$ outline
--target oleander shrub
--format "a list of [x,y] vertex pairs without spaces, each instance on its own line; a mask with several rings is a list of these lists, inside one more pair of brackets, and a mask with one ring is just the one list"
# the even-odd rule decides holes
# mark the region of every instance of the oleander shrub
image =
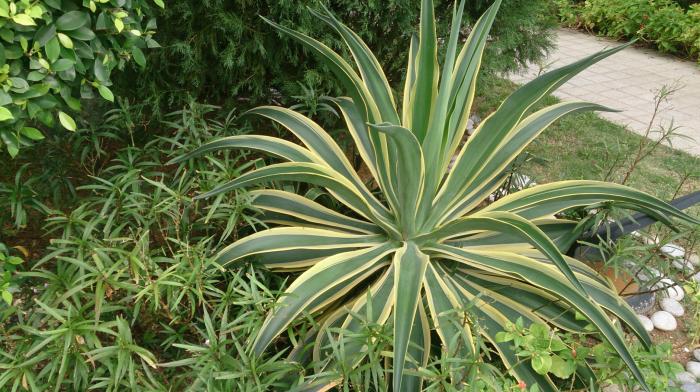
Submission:
[[[222,104],[229,99],[246,104],[258,102],[283,101],[286,97],[301,94],[299,83],[333,95],[339,91],[337,82],[324,77],[326,70],[309,52],[288,37],[280,34],[264,23],[260,16],[275,20],[286,26],[294,26],[306,33],[313,34],[334,49],[342,48],[342,40],[324,30],[307,11],[308,7],[317,8],[320,3],[327,6],[357,32],[382,60],[388,78],[395,83],[401,82],[408,48],[405,44],[415,30],[414,22],[419,14],[418,2],[405,0],[366,1],[352,0],[329,1],[303,0],[298,1],[258,0],[229,1],[225,0],[181,0],[170,4],[159,16],[158,40],[164,47],[147,55],[150,66],[147,73],[124,76],[124,93],[143,98],[147,96],[154,107],[178,107],[191,95],[201,101]],[[540,59],[544,50],[551,46],[552,38],[549,28],[555,23],[546,0],[506,0],[492,32],[485,68],[494,71],[511,70],[528,61]],[[438,0],[436,6],[438,29],[442,37],[447,35],[452,1]],[[487,0],[469,1],[462,38],[489,4]]]
[[99,96],[108,101],[114,101],[111,76],[114,71],[123,70],[131,61],[142,67],[146,66],[145,49],[159,46],[153,38],[156,24],[152,16],[155,7],[164,7],[163,0],[64,0],[16,1],[0,0],[0,139],[4,150],[14,157],[22,147],[44,138],[47,131],[59,126],[69,131],[76,131],[77,125],[72,113],[79,113],[85,104],[82,100]]
[[581,27],[595,31],[600,34],[617,39],[626,39],[637,38],[643,43],[648,43],[662,51],[686,57],[696,57],[700,49],[700,4],[690,5],[685,9],[672,0],[588,0],[584,2],[568,0],[555,0],[559,17],[563,24],[575,27]]
[[[501,333],[520,317],[522,326],[537,329],[536,337],[553,340],[544,346],[566,348],[551,330],[559,328],[585,333],[597,330],[596,338],[607,342],[641,388],[650,390],[618,327],[621,323],[648,349],[652,342],[632,309],[619,297],[609,281],[584,264],[562,254],[578,237],[586,223],[557,218],[560,212],[579,207],[615,204],[642,211],[673,227],[675,220],[695,223],[699,221],[656,198],[622,185],[592,181],[566,181],[541,185],[510,194],[490,204],[484,203],[506,180],[510,164],[551,123],[572,112],[611,110],[588,102],[569,102],[532,110],[548,94],[591,65],[621,50],[624,46],[603,51],[544,74],[516,90],[464,141],[484,50],[501,1],[494,2],[463,42],[460,35],[465,1],[454,4],[451,31],[445,38],[444,56],[438,56],[439,39],[432,0],[422,0],[419,34],[412,36],[405,83],[400,105],[378,60],[361,38],[326,9],[311,14],[343,39],[355,62],[352,66],[339,54],[312,37],[267,19],[267,23],[302,44],[325,63],[349,95],[334,100],[345,121],[346,130],[363,162],[354,166],[330,134],[310,118],[294,110],[277,106],[261,106],[246,112],[272,121],[293,133],[300,144],[270,135],[250,134],[219,138],[171,162],[180,164],[200,161],[193,158],[217,150],[257,150],[283,161],[249,171],[195,197],[202,200],[272,183],[276,186],[250,191],[250,205],[264,213],[259,217],[270,227],[242,237],[218,252],[214,260],[223,268],[236,270],[247,260],[276,272],[298,274],[271,308],[251,344],[251,356],[264,359],[267,350],[277,353],[291,344],[293,360],[315,363],[315,373],[305,380],[308,389],[327,390],[345,381],[331,370],[361,368],[375,352],[360,342],[346,342],[339,329],[361,336],[364,324],[374,325],[378,338],[391,339],[391,385],[394,391],[420,391],[435,347],[456,357],[471,358],[486,341],[507,371],[521,383],[521,390],[555,391],[563,378],[568,388],[581,388],[596,378],[585,359],[581,363],[546,352],[522,356]],[[278,182],[307,184],[324,189],[337,203],[333,210]],[[301,332],[294,326],[311,316],[318,322],[314,328]],[[447,379],[459,384],[471,370],[454,370]],[[459,323],[449,316],[462,316]]]

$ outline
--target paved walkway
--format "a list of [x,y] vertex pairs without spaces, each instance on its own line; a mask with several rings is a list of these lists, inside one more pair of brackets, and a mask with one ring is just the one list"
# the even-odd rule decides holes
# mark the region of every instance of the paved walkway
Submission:
[[[654,111],[654,96],[663,85],[676,85],[682,88],[674,93],[662,107],[663,111],[656,122],[666,127],[672,118],[675,125],[681,126],[678,132],[693,139],[678,138],[673,141],[673,146],[700,156],[700,67],[697,63],[678,59],[660,54],[654,50],[634,48],[630,47],[600,62],[581,73],[560,88],[555,95],[564,100],[586,100],[623,111],[619,113],[601,113],[605,118],[628,127],[632,131],[643,134],[646,129]],[[557,32],[557,46],[544,63],[544,69],[556,68],[619,43],[577,31],[560,28]],[[520,74],[511,76],[512,80],[519,83],[531,80],[540,72],[543,67],[534,65]]]

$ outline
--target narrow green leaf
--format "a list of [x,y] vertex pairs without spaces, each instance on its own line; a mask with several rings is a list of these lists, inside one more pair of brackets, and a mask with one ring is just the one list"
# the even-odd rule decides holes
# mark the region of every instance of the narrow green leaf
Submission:
[[244,257],[266,253],[299,249],[315,249],[354,248],[372,247],[387,240],[384,235],[361,235],[321,229],[295,227],[293,228],[274,228],[261,231],[237,241],[220,251],[216,256],[216,260],[221,266],[226,266]]
[[527,220],[513,213],[480,212],[473,215],[451,222],[432,233],[418,239],[440,241],[452,237],[465,235],[470,232],[487,230],[506,233],[519,236],[525,241],[543,253],[566,277],[579,291],[583,296],[588,295],[585,290],[556,246],[538,227]]
[[261,135],[238,135],[218,139],[207,143],[203,145],[191,152],[180,156],[173,159],[167,163],[168,165],[175,164],[212,152],[230,149],[250,149],[259,151],[276,156],[291,162],[304,162],[311,163],[315,161],[310,151],[286,140],[279,138]]
[[328,258],[315,265],[295,280],[285,292],[284,296],[278,301],[278,305],[265,321],[257,336],[253,345],[253,350],[259,356],[275,337],[285,329],[289,323],[303,311],[316,298],[333,289],[337,283],[351,279],[368,270],[375,268],[394,247],[390,244],[384,244],[372,248],[339,254]]
[[411,129],[420,143],[425,140],[436,94],[438,80],[437,43],[434,9],[432,0],[422,0],[418,48],[416,55],[414,68],[416,73],[416,77],[411,97]]
[[430,259],[412,242],[407,242],[394,256],[393,264],[396,278],[394,289],[394,348],[393,371],[393,383],[395,391],[402,391],[402,383],[404,379],[404,371],[411,335],[421,296],[421,290],[426,269]]
[[535,267],[532,263],[538,263],[530,259],[510,253],[498,252],[471,252],[438,244],[434,249],[445,257],[470,265],[504,273],[514,274],[564,300],[583,314],[595,325],[615,349],[634,377],[644,389],[649,390],[641,373],[630,353],[624,340],[618,331],[598,305],[575,290],[573,286],[569,286],[567,281],[553,276],[551,272],[545,269]]
[[418,141],[413,133],[405,128],[386,123],[369,126],[388,135],[396,146],[396,156],[390,155],[390,170],[396,177],[398,201],[398,218],[406,236],[409,237],[413,235],[416,229],[416,218],[425,175],[425,162],[422,150]]
[[260,190],[251,192],[250,191],[251,205],[256,208],[263,210],[291,216],[308,222],[327,226],[331,228],[364,234],[376,234],[382,232],[381,228],[372,223],[348,217],[325,207],[309,199],[293,193],[277,190]]

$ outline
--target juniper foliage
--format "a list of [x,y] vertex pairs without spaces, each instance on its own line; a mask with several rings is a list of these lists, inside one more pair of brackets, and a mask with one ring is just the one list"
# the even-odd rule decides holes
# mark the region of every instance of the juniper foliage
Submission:
[[[251,104],[280,100],[300,93],[300,84],[331,94],[338,92],[333,81],[319,76],[327,73],[301,46],[276,32],[263,22],[262,16],[316,37],[337,51],[343,46],[334,34],[311,17],[307,7],[317,8],[322,3],[361,36],[382,62],[392,85],[401,84],[410,34],[414,33],[419,14],[419,2],[407,0],[336,0],[240,0],[235,2],[222,0],[180,0],[169,5],[159,16],[158,38],[164,48],[148,53],[149,69],[147,73],[126,75],[125,94],[130,93],[137,97],[148,97],[154,108],[169,109],[181,106],[189,94],[200,101],[222,104],[235,100],[252,101]],[[552,45],[551,34],[547,32],[553,22],[547,0],[506,0],[495,24],[485,58],[492,59],[484,67],[491,72],[512,70],[525,62],[540,59],[544,51]],[[453,1],[435,0],[439,35],[447,35]],[[490,0],[476,0],[469,3],[465,17],[471,26],[490,4]],[[464,39],[470,31],[468,27],[461,32]]]

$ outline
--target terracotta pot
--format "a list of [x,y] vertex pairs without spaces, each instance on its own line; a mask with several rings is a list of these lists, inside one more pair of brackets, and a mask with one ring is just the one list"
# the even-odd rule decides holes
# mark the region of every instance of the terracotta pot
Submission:
[[601,262],[589,262],[590,266],[602,275],[609,279],[613,284],[617,292],[623,295],[627,294],[627,295],[636,293],[640,291],[640,287],[634,280],[633,276],[623,269],[618,269],[617,271],[613,268],[605,265]]

